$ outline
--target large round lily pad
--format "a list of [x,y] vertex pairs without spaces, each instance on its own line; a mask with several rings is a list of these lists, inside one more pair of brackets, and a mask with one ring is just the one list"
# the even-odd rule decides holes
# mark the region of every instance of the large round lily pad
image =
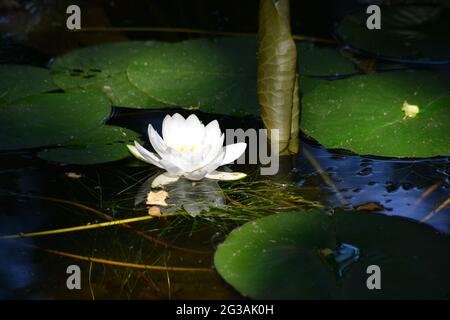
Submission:
[[[134,58],[128,69],[128,77],[134,85],[155,99],[173,105],[189,108],[200,109],[207,112],[239,116],[246,115],[259,115],[259,107],[256,90],[257,43],[256,38],[216,38],[212,39],[200,39],[181,42],[172,44],[166,43],[146,51]],[[325,47],[301,42],[297,44],[299,59],[299,70],[302,75],[317,76],[333,76],[354,73],[355,69],[353,64],[333,48]]]
[[67,91],[101,92],[107,95],[114,105],[128,107],[145,108],[157,106],[161,107],[162,103],[154,100],[131,84],[127,76],[126,71],[128,65],[132,58],[138,54],[149,50],[155,46],[157,46],[157,42],[142,42],[135,41],[131,42],[107,43],[75,50],[61,57],[57,58],[51,67],[52,72],[55,83],[62,88]]
[[52,78],[48,69],[31,66],[21,65],[0,65],[0,105],[4,105],[29,96],[54,90],[59,89],[52,83]]
[[364,10],[355,12],[345,17],[338,25],[337,32],[340,38],[353,47],[389,59],[422,62],[450,62],[450,56],[450,9],[435,4],[431,5],[419,4],[417,5],[405,5],[381,6],[381,29],[369,30],[365,24],[369,16]]
[[95,144],[74,146],[46,149],[38,153],[38,157],[48,161],[67,164],[87,165],[103,163],[115,161],[127,158],[130,154],[125,144],[117,143],[111,143],[109,144]]
[[210,112],[227,113],[231,115],[257,114],[256,79],[256,39],[226,38],[217,39],[203,39],[181,42],[173,44],[167,43],[146,52],[134,59],[128,68],[128,76],[134,85],[154,98],[169,104],[203,109]]
[[53,145],[64,144],[70,144],[72,140],[101,125],[108,117],[111,111],[110,103],[105,96],[99,94],[65,93],[53,93],[51,94],[43,94],[32,96],[16,102],[12,105],[0,108],[0,150],[13,149],[19,149]]
[[[450,135],[450,77],[442,74],[425,71],[408,72],[404,71],[351,77],[346,79],[333,81],[319,85],[311,91],[305,94],[302,103],[301,127],[304,132],[328,148],[346,149],[359,154],[392,157],[422,157],[445,156],[450,155],[450,145],[447,140]],[[405,102],[411,105],[418,105],[420,112],[414,117],[405,117],[405,113],[402,109]]]
[[310,92],[311,91],[320,84],[323,83],[328,83],[329,80],[328,80],[321,78],[306,76],[300,76],[299,79],[300,91],[300,95],[304,95]]
[[355,65],[341,54],[338,49],[333,46],[319,46],[312,42],[297,42],[298,66],[299,74],[303,75],[327,77],[340,76],[352,74],[357,72]]
[[69,145],[61,147],[56,147],[42,150],[36,155],[43,159],[54,162],[70,164],[78,164],[82,165],[104,163],[119,160],[130,156],[129,150],[125,145],[132,144],[135,140],[139,140],[139,134],[131,130],[114,126],[105,125],[88,132],[83,135],[72,140]]
[[[430,228],[403,218],[391,217],[370,213],[337,212],[333,218],[318,210],[306,211],[308,212],[281,213],[250,222],[234,230],[218,248],[214,259],[217,270],[224,279],[242,294],[257,299],[392,299],[425,298],[444,298],[450,293],[450,258],[448,254],[450,247],[450,239],[440,235]],[[372,273],[367,272],[368,266],[377,265],[381,271],[381,290],[368,290],[367,280]],[[345,243],[347,247],[356,248],[357,255],[345,262],[341,254],[335,250],[337,241]]]

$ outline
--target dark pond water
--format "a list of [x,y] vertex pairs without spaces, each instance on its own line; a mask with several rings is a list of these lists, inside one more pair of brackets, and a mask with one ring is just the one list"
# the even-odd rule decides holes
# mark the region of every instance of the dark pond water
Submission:
[[[367,210],[391,216],[400,216],[429,225],[437,232],[448,235],[450,231],[450,212],[445,204],[450,197],[450,163],[447,157],[421,160],[399,160],[363,157],[340,151],[329,151],[302,137],[299,142],[301,151],[297,157],[284,160],[280,175],[271,179],[259,177],[257,166],[238,166],[234,167],[249,174],[248,182],[264,180],[254,189],[259,193],[251,195],[251,187],[243,181],[230,188],[230,183],[219,183],[232,201],[261,205],[261,209],[238,215],[232,213],[212,212],[194,218],[182,215],[133,223],[128,227],[118,226],[15,240],[0,240],[0,299],[22,298],[29,299],[96,299],[109,298],[132,299],[210,299],[241,298],[239,294],[229,287],[211,267],[215,248],[233,228],[245,222],[268,213],[263,210],[269,205],[262,199],[270,194],[275,198],[273,206],[281,211],[312,207],[319,204],[327,208],[344,207],[350,210]],[[154,168],[131,158],[112,163],[89,166],[59,165],[48,163],[35,157],[31,153],[18,151],[0,153],[0,235],[24,233],[104,222],[106,215],[117,220],[146,214],[147,210],[143,205],[135,206],[135,198],[144,182],[156,172]],[[221,11],[213,5],[202,7],[205,2],[197,1],[195,6],[188,8],[179,3],[173,7],[160,7],[161,13],[151,16],[162,25],[173,25],[231,31],[255,32],[256,18],[237,17],[230,6],[223,4]],[[41,43],[39,37],[30,39],[21,44],[12,36],[2,39],[0,59],[2,63],[20,63],[43,65],[54,55],[96,40],[91,39],[80,44],[65,43],[56,49]],[[159,130],[165,112],[160,110],[137,110],[116,108],[109,123],[124,126],[144,134],[150,122]],[[321,36],[328,33],[333,16],[342,9],[331,6],[317,21],[302,12],[294,26],[295,30]],[[64,256],[67,252],[84,257],[94,257],[144,265],[198,268],[203,269],[182,271],[142,270],[89,262]],[[204,114],[198,114],[204,122],[218,118],[222,129],[261,127],[258,119],[240,119]],[[143,18],[134,5],[128,8],[129,20],[118,18],[118,10],[107,6],[111,19],[124,25],[142,25]],[[82,272],[82,290],[68,290],[66,268],[73,264],[80,265]],[[302,201],[287,201],[281,196],[273,196],[274,190],[285,195]],[[312,12],[319,12],[323,6],[310,5]],[[243,13],[251,10],[254,1],[244,6]],[[132,34],[129,38],[144,38],[149,34]],[[208,16],[195,25],[191,24],[200,16]],[[40,2],[29,1],[30,5],[39,8]],[[26,18],[21,15],[14,18],[17,23]],[[163,39],[176,40],[173,35],[166,35]],[[436,251],[436,256],[449,253]],[[164,13],[174,11],[173,17]]]
[[[171,298],[230,298],[239,296],[213,272],[188,272],[135,270],[74,260],[31,247],[47,248],[82,255],[143,264],[211,268],[214,248],[231,229],[253,216],[237,220],[230,214],[224,217],[211,213],[193,218],[182,216],[136,223],[127,228],[119,226],[19,240],[4,240],[0,241],[1,262],[0,266],[1,298],[127,298],[148,299]],[[289,185],[304,199],[331,207],[366,208],[388,215],[402,216],[426,223],[443,233],[450,234],[450,214],[447,209],[436,210],[450,196],[449,165],[448,159],[437,159],[404,161],[368,158],[329,151],[312,143],[301,140],[301,151],[296,159],[290,159],[284,164],[287,174],[282,174],[269,184],[270,188]],[[146,213],[145,207],[135,207],[134,202],[140,187],[156,170],[133,159],[95,166],[69,166],[49,164],[30,155],[17,153],[2,155],[0,175],[1,181],[0,199],[1,213],[0,234],[11,234],[61,228],[105,221],[100,213],[80,208],[80,203],[119,219]],[[116,123],[124,116],[130,127],[144,131],[147,123],[161,123],[161,113],[154,111],[141,111],[126,115],[118,113]],[[79,264],[83,271],[82,290],[66,290],[66,267],[71,264]],[[239,167],[256,180],[254,167]],[[323,173],[330,178],[334,185],[323,182]],[[229,119],[222,119],[222,125],[231,127]],[[309,204],[297,204],[297,208],[309,208]],[[320,166],[311,164],[310,157],[314,158]]]

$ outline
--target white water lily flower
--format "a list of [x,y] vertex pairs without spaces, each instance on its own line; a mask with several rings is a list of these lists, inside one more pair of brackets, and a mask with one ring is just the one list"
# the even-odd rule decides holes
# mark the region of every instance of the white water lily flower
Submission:
[[135,145],[128,145],[130,152],[139,159],[168,171],[156,177],[152,183],[152,187],[156,187],[177,181],[182,176],[190,180],[197,181],[205,178],[221,180],[237,180],[245,177],[245,173],[233,172],[220,172],[215,170],[220,166],[231,163],[242,155],[245,151],[246,147],[246,143],[239,143],[223,146],[224,140],[224,135],[221,131],[217,119],[204,126],[194,113],[185,119],[180,114],[176,113],[172,117],[168,115],[164,118],[162,126],[162,138],[150,124],[148,130],[149,139],[157,154],[148,151],[135,141]]

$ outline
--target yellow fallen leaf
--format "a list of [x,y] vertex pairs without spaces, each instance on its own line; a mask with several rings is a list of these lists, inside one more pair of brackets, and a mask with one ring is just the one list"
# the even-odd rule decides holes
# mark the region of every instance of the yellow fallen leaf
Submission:
[[414,118],[419,112],[419,107],[416,105],[412,105],[407,103],[409,102],[405,101],[404,101],[403,105],[402,110],[405,114],[405,115],[403,119],[410,118]]

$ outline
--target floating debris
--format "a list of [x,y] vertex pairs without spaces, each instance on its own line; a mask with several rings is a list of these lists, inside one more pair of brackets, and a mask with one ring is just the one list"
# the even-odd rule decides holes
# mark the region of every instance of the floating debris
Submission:
[[82,177],[82,175],[74,172],[66,172],[65,174],[68,178],[77,179],[78,179]]
[[147,199],[146,204],[151,205],[168,206],[168,205],[165,200],[168,196],[168,192],[163,190],[161,190],[156,192],[150,191],[147,197]]
[[405,117],[404,115],[403,119],[410,118],[414,118],[419,112],[419,107],[416,105],[407,104],[409,103],[405,100],[403,104],[403,106],[401,110],[405,113]]
[[161,212],[159,207],[157,206],[152,206],[148,208],[148,214],[151,216],[155,217],[159,217],[161,216]]
[[381,204],[374,202],[369,202],[357,206],[356,209],[358,211],[378,211],[376,212],[382,211],[385,209]]

